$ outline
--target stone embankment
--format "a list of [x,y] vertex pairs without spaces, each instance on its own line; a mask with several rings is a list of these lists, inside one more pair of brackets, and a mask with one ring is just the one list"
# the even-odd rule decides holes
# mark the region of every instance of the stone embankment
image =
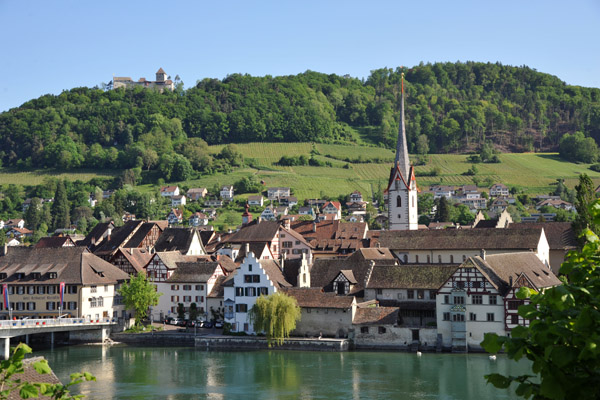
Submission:
[[[258,350],[259,349],[269,349],[268,341],[263,337],[243,336],[221,336],[203,336],[195,338],[195,347],[198,349],[217,350],[236,349]],[[283,344],[275,348],[285,350],[325,351],[346,351],[350,350],[350,341],[347,339],[317,339],[295,338],[290,338],[285,340]]]

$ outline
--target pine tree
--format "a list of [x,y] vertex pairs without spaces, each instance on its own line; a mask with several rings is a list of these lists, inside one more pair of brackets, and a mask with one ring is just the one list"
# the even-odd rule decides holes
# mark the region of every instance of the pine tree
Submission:
[[[576,196],[575,206],[577,210],[577,216],[572,225],[577,238],[587,229],[589,229],[595,232],[600,232],[600,227],[595,224],[591,216],[590,207],[595,200],[595,195],[593,182],[586,173],[579,176],[579,185],[575,186]],[[579,239],[582,241],[585,239],[581,238]]]
[[69,203],[67,197],[65,186],[63,181],[59,181],[56,190],[52,207],[53,223],[53,230],[59,229],[70,228]]
[[450,206],[446,198],[447,197],[441,197],[438,204],[435,219],[439,222],[446,222],[450,220]]
[[42,214],[42,205],[40,199],[35,196],[31,201],[30,205],[27,209],[24,215],[25,222],[27,227],[32,230],[37,230],[42,221],[41,222]]

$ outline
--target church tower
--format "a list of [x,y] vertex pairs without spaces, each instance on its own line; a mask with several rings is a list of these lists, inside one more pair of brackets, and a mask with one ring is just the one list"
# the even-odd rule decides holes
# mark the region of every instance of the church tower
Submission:
[[390,179],[386,190],[388,211],[388,226],[390,230],[418,230],[417,187],[413,167],[409,162],[408,149],[405,130],[404,101],[404,75],[402,72],[401,109],[401,118],[398,136],[395,161],[390,173]]

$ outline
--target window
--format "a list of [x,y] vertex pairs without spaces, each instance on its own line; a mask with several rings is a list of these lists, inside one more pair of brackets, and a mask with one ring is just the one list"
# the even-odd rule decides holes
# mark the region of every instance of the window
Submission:
[[414,299],[414,290],[407,290],[407,298],[410,299]]
[[450,255],[450,263],[454,263],[454,259],[453,255]]
[[481,295],[473,295],[472,298],[472,304],[483,304],[483,296]]
[[30,296],[31,295],[35,294],[35,286],[30,286],[27,288],[27,292]]
[[376,291],[377,295],[381,295],[383,294],[383,290],[381,289],[376,289]]
[[444,295],[444,304],[449,304],[450,302],[450,296],[448,295]]
[[450,321],[450,312],[444,312],[443,315],[443,320],[446,321]]
[[442,263],[442,256],[440,255],[438,255],[438,263]]
[[415,255],[415,262],[418,263],[419,263],[419,256],[417,255]]
[[519,300],[512,300],[508,301],[508,309],[511,310],[518,310],[518,307],[523,304],[524,304],[523,301]]
[[431,263],[431,259],[430,255],[427,255],[427,262],[428,264]]
[[191,285],[183,285],[183,290],[186,291],[190,291],[192,289]]
[[365,327],[361,327],[361,333],[366,334],[370,333],[369,332],[369,327],[367,326],[363,326]]
[[45,294],[46,290],[45,291],[46,287],[44,286],[38,286],[37,289],[37,294]]
[[244,282],[247,283],[259,283],[260,281],[260,275],[244,275]]
[[453,299],[453,304],[464,304],[465,302],[465,298],[462,296],[454,296]]
[[179,289],[179,285],[171,285],[171,290],[174,291],[180,290]]
[[233,317],[234,312],[233,311],[233,306],[231,305],[226,305],[225,308],[224,315],[226,319],[232,319]]
[[77,294],[78,290],[77,286],[73,285],[69,285],[68,287],[67,285],[67,293],[70,294]]
[[253,264],[249,264],[248,269],[250,271],[252,271],[253,266],[251,265]]
[[34,302],[28,302],[27,305],[27,310],[31,311],[35,310],[36,303]]
[[236,287],[235,290],[236,288],[236,296],[244,296],[244,288],[240,287]]
[[46,302],[46,310],[54,310],[55,308],[55,303],[53,302]]
[[236,312],[241,312],[246,313],[247,311],[247,304],[237,304],[235,305],[236,309]]
[[282,243],[282,248],[292,248],[293,246],[293,242],[291,241],[285,241],[283,242]]
[[179,300],[179,296],[171,296],[171,302],[178,302]]
[[201,302],[200,297],[201,296],[195,296],[195,301],[196,303]]
[[481,283],[483,282],[477,281],[473,281],[472,283],[471,281],[472,288],[481,288]]
[[92,293],[96,293],[97,291],[97,286],[93,285],[92,287],[91,285],[90,292]]
[[17,289],[17,294],[24,294],[25,288],[24,286],[18,286]]
[[381,326],[379,327],[378,328],[378,333],[381,334],[385,334],[386,332],[386,328]]
[[67,309],[70,310],[76,310],[77,308],[77,302],[72,302],[72,301],[67,303]]
[[465,262],[466,260],[466,255],[463,255],[462,257],[462,261]]
[[299,245],[300,243],[299,239],[298,241],[297,239],[295,242],[296,245]]
[[474,313],[470,313],[470,321],[476,321],[476,314]]
[[454,322],[464,322],[465,320],[465,315],[461,313],[457,313],[452,315],[452,318]]
[[495,320],[494,313],[487,313],[487,321],[489,322],[493,322]]
[[58,275],[56,272],[50,272],[49,274],[49,278],[52,279],[56,279]]
[[191,302],[192,297],[190,296],[183,296],[183,302],[189,302],[187,303]]
[[434,298],[435,300],[436,296],[437,292],[434,290],[430,290],[429,293],[429,299],[433,300]]
[[104,292],[108,292],[108,285],[104,285]]
[[256,295],[256,288],[254,287],[246,287],[245,290],[245,296],[251,297],[255,297]]
[[400,195],[398,195],[396,200],[397,205],[395,206],[400,207],[402,206],[402,200]]
[[417,290],[417,299],[424,299],[425,295],[424,294],[424,290]]
[[24,310],[24,306],[25,306],[24,302],[17,302],[16,304],[17,308],[15,309],[20,310]]
[[260,295],[263,295],[267,296],[268,294],[268,288],[266,287],[262,287],[258,289],[260,290]]
[[518,319],[519,319],[518,315],[511,315],[511,324],[518,324]]
[[97,303],[98,307],[103,307],[104,305],[103,301],[103,297],[100,296],[98,299]]
[[489,295],[489,304],[492,305],[497,305],[497,296],[495,295]]

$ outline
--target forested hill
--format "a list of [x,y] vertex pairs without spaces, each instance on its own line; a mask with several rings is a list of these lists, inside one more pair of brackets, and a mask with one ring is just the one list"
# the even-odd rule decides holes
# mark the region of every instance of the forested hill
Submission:
[[[193,88],[162,93],[141,88],[104,91],[97,88],[76,88],[56,96],[46,95],[0,114],[0,159],[4,167],[116,168],[151,167],[157,164],[156,155],[182,156],[191,161],[194,168],[201,170],[207,144],[266,141],[365,142],[394,148],[396,138],[400,93],[401,68],[374,70],[366,81],[350,77],[308,72],[294,76],[262,77],[234,74],[222,80],[204,79]],[[462,152],[474,149],[489,140],[503,151],[555,150],[562,135],[579,131],[600,141],[600,89],[569,86],[555,77],[528,68],[469,62],[427,64],[405,69],[407,132],[412,153],[428,148],[430,152]]]

